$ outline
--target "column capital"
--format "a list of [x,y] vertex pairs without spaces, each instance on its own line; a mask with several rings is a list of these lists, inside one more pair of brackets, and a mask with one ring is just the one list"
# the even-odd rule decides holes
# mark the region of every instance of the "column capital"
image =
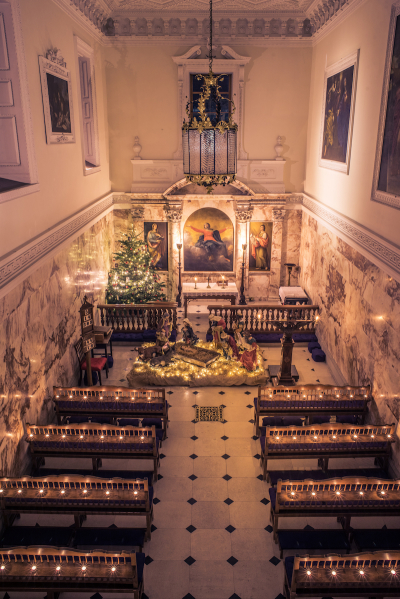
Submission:
[[131,214],[133,219],[137,219],[137,220],[145,218],[144,217],[144,206],[142,205],[131,205]]
[[237,222],[242,223],[246,223],[251,221],[252,220],[253,212],[253,205],[252,207],[250,203],[242,204],[238,202],[234,204],[234,209]]
[[168,221],[173,223],[177,223],[181,222],[182,218],[182,207],[181,205],[177,205],[171,206],[169,204],[165,204],[167,205],[164,205],[164,209],[165,215]]
[[273,221],[278,222],[282,222],[284,219],[286,211],[285,209],[273,209],[272,211]]

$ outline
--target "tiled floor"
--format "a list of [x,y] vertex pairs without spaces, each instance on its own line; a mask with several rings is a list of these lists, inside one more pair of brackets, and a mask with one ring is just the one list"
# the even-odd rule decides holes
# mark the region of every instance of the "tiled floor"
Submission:
[[[173,387],[165,389],[170,403],[168,436],[161,449],[160,479],[155,485],[154,518],[152,537],[146,544],[145,594],[150,599],[282,599],[283,565],[271,534],[268,484],[260,480],[261,470],[257,456],[260,451],[259,442],[254,436],[253,407],[254,387],[198,388]],[[306,345],[297,345],[294,350],[294,360],[300,375],[300,383],[334,383],[333,378],[326,364],[317,364],[311,361]],[[132,347],[114,347],[114,366],[110,371],[109,385],[127,385],[126,375],[137,355]],[[194,422],[195,413],[194,406],[215,406],[223,404],[225,423]],[[291,519],[286,528],[323,527],[339,528],[335,519],[311,519],[305,520]],[[190,318],[203,339],[208,325],[205,306],[191,306]],[[316,460],[298,461],[270,462],[271,468],[304,469],[316,468]],[[266,363],[279,363],[280,345],[262,348]],[[368,460],[332,460],[331,467],[357,468],[358,464],[367,465]],[[129,526],[129,519],[111,516],[106,520],[99,517],[99,525]],[[380,528],[386,523],[382,518],[367,522],[370,528]],[[128,463],[114,461],[113,468],[130,468]],[[362,519],[354,519],[353,526],[366,526]],[[97,525],[93,518],[84,525]],[[96,599],[112,596],[102,593]],[[69,599],[68,594],[62,594],[61,599]],[[393,523],[386,522],[388,527],[394,527]]]

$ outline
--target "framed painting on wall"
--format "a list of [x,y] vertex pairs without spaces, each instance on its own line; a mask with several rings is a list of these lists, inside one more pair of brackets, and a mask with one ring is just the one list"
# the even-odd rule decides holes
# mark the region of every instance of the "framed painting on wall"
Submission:
[[151,264],[155,269],[161,272],[168,272],[168,222],[160,222],[150,221],[148,222],[144,222],[144,238],[148,250],[152,257]]
[[225,213],[218,209],[210,207],[204,207],[191,214],[184,225],[184,272],[232,272],[234,265],[234,228],[231,220]]
[[48,144],[57,143],[75,143],[75,136],[71,85],[71,74],[66,68],[40,55],[39,60],[43,105],[45,122],[46,140]]
[[265,221],[250,221],[249,248],[249,271],[258,272],[266,272],[270,271],[271,259],[272,237],[272,232],[273,222]]
[[358,51],[325,69],[324,88],[324,95],[319,162],[320,166],[348,174],[349,170],[355,104],[359,51]]
[[376,154],[373,182],[372,200],[400,209],[400,4],[392,8],[385,68]]

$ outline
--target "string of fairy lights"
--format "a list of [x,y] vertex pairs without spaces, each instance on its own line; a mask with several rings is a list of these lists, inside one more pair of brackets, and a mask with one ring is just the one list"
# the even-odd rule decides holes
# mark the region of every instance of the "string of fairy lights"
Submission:
[[[134,367],[135,373],[154,375],[159,375],[167,379],[171,377],[177,377],[181,378],[186,382],[194,379],[199,380],[213,376],[222,376],[228,379],[233,379],[243,375],[245,371],[247,376],[251,378],[257,379],[264,373],[263,358],[257,349],[257,359],[256,363],[257,369],[253,371],[247,371],[242,365],[242,363],[233,359],[228,360],[224,357],[222,349],[215,349],[213,342],[208,342],[198,341],[196,347],[217,351],[221,356],[206,368],[201,368],[185,361],[176,355],[173,362],[164,366],[158,365],[153,365],[139,361],[135,362]],[[143,344],[143,347],[152,347],[151,343]]]

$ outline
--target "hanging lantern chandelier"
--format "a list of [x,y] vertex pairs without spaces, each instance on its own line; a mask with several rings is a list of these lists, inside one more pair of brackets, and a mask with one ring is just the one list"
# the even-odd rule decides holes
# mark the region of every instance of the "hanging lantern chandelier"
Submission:
[[206,187],[207,193],[211,193],[214,186],[230,184],[235,180],[237,168],[237,125],[232,119],[236,107],[231,99],[227,100],[230,107],[228,121],[222,119],[220,84],[227,75],[215,75],[212,70],[213,55],[212,30],[212,0],[210,0],[210,30],[209,69],[208,75],[195,75],[198,80],[203,79],[203,83],[198,101],[198,116],[194,116],[193,101],[187,103],[186,110],[189,120],[184,122],[182,127],[183,169],[187,181]]

